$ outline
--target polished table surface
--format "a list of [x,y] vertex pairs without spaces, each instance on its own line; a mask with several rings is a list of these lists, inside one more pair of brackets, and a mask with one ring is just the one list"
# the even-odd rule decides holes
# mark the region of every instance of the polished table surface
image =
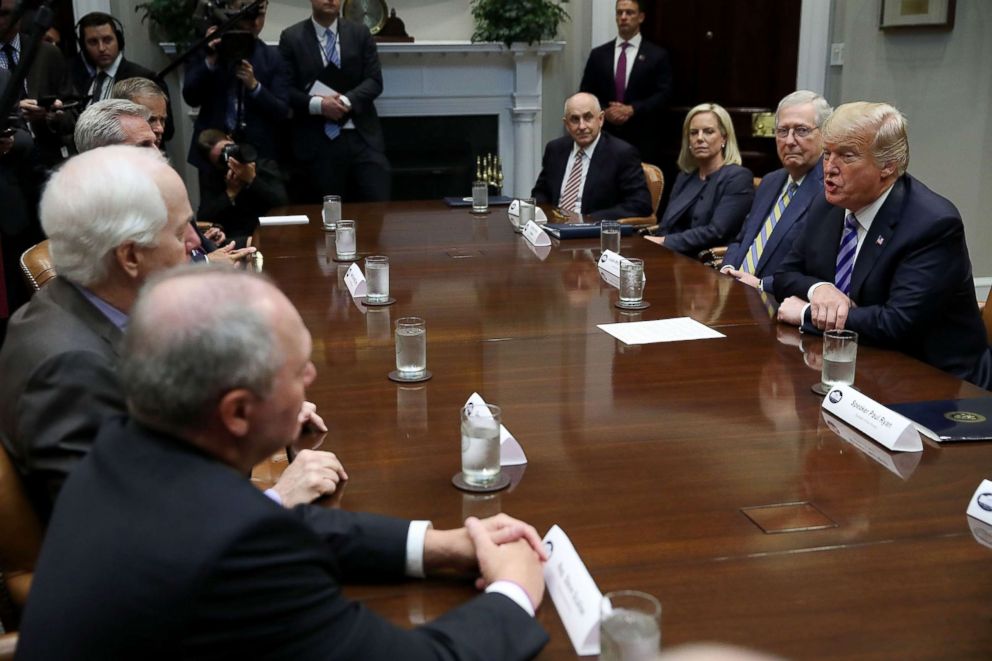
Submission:
[[[739,644],[797,659],[992,659],[992,551],[973,540],[964,510],[979,481],[992,474],[992,442],[942,446],[927,442],[922,453],[892,454],[874,445],[879,462],[832,431],[809,387],[819,380],[820,340],[774,324],[757,292],[693,261],[632,236],[622,239],[622,254],[645,258],[649,308],[635,314],[614,309],[617,291],[597,275],[598,240],[565,241],[541,252],[512,232],[503,208],[481,217],[434,202],[344,205],[344,217],[356,219],[359,255],[384,254],[390,257],[392,307],[368,308],[352,301],[342,278],[349,264],[333,262],[333,234],[321,230],[318,207],[287,209],[310,215],[310,225],[264,228],[259,235],[265,270],[297,305],[313,336],[318,378],[308,393],[331,428],[319,447],[337,452],[351,476],[341,499],[345,508],[433,520],[436,527],[455,527],[467,516],[505,512],[534,524],[542,534],[555,523],[566,531],[602,591],[629,588],[650,592],[661,600],[663,646],[706,639]],[[503,409],[503,420],[527,453],[528,463],[509,490],[483,496],[460,493],[449,481],[460,468],[458,409],[474,390]],[[898,353],[861,346],[855,386],[882,403],[990,394]],[[434,618],[474,594],[470,581],[449,578],[347,588],[347,593],[400,625],[411,626]],[[597,324],[658,319],[687,315],[727,335],[723,339],[627,346],[597,328]],[[385,378],[394,365],[393,324],[404,315],[427,320],[429,382],[399,385]],[[552,637],[541,659],[576,657],[548,595],[537,616]],[[743,510],[773,505],[788,507],[752,511],[771,532],[765,532]]]

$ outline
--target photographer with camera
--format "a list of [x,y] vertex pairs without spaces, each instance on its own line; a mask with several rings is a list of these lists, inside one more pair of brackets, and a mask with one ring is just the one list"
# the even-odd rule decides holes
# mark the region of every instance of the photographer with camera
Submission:
[[266,215],[273,207],[282,206],[288,203],[284,179],[276,163],[270,159],[260,158],[252,145],[235,143],[230,136],[216,129],[206,129],[198,135],[196,144],[201,155],[211,166],[209,173],[201,171],[201,200],[197,215],[199,220],[208,221],[221,226],[227,238],[237,240],[250,236],[258,226],[260,216]]
[[[194,136],[207,129],[216,129],[238,141],[251,143],[263,159],[277,159],[281,133],[289,112],[288,100],[289,78],[287,67],[277,49],[266,44],[258,37],[264,26],[267,6],[262,3],[253,17],[249,14],[219,38],[209,42],[207,52],[201,57],[193,57],[186,65],[182,95],[190,106],[200,108],[194,127]],[[201,190],[205,179],[212,179],[213,168],[194,141],[190,146],[188,162],[200,168]],[[229,17],[252,3],[248,0],[227,0],[218,14]],[[206,30],[210,35],[217,29],[215,24]]]

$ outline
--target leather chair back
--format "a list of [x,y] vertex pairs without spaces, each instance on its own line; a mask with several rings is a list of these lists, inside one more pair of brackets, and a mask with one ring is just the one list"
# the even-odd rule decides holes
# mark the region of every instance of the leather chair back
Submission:
[[46,239],[25,251],[20,258],[20,263],[25,281],[33,291],[37,291],[48,282],[57,275],[51,259],[49,248],[49,241]]
[[625,218],[619,219],[620,223],[640,226],[657,225],[657,212],[664,189],[665,182],[663,173],[659,167],[648,163],[642,162],[642,167],[645,177],[651,200],[651,216]]
[[6,632],[17,630],[20,614],[26,602],[36,562],[40,551],[43,535],[43,528],[25,492],[22,481],[5,448],[0,445],[0,580],[0,619]]

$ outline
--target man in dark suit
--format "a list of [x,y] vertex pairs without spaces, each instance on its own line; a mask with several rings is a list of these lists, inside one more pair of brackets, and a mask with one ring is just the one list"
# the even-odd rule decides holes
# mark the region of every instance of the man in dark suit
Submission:
[[542,162],[542,169],[532,191],[532,196],[540,203],[553,203],[568,215],[578,214],[587,215],[596,220],[646,216],[651,214],[651,201],[638,152],[630,144],[601,132],[604,114],[595,96],[585,93],[579,93],[569,98],[565,105],[564,123],[569,135],[552,140],[546,146]]
[[805,227],[775,275],[773,292],[780,301],[779,320],[813,332],[846,328],[859,332],[860,341],[901,351],[985,388],[992,384],[992,358],[977,303],[962,220],[954,205],[905,172],[910,157],[905,119],[899,111],[888,104],[857,102],[839,106],[823,126],[825,197],[812,203]]
[[[114,83],[135,77],[150,79],[160,87],[167,99],[171,98],[165,81],[155,76],[154,72],[124,57],[124,35],[119,22],[112,15],[101,12],[92,12],[85,15],[78,23],[80,51],[71,61],[69,69],[70,80],[77,95],[86,97],[83,108],[93,102],[111,98]],[[175,132],[170,105],[167,103],[165,126],[162,141],[167,142]]]
[[279,48],[290,69],[290,106],[294,114],[291,124],[294,179],[300,181],[304,188],[293,196],[302,201],[313,202],[325,194],[340,194],[345,201],[386,201],[390,194],[390,167],[386,158],[383,134],[374,103],[382,91],[382,74],[374,40],[364,25],[340,19],[340,0],[311,0],[313,16],[286,29],[281,34]]
[[780,101],[775,115],[777,153],[784,167],[765,176],[757,190],[751,209],[735,241],[728,245],[723,262],[722,271],[763,292],[771,292],[774,273],[790,249],[792,243],[805,223],[810,204],[823,195],[822,146],[821,126],[833,110],[823,97],[813,92],[801,90],[790,94]]
[[[46,521],[62,483],[91,446],[103,419],[126,411],[116,373],[119,343],[138,290],[150,274],[186,261],[185,237],[192,213],[184,185],[157,150],[125,146],[97,148],[67,161],[52,177],[41,200],[41,218],[58,275],[12,317],[0,355],[0,438],[23,478],[39,515]],[[275,491],[288,504],[294,504],[300,475],[282,478]],[[337,466],[331,466],[323,477],[334,479]],[[334,489],[331,482],[309,497]]]
[[645,18],[641,0],[617,0],[616,7],[617,38],[592,50],[588,58],[579,90],[595,95],[605,110],[605,131],[637,147],[643,161],[659,164],[658,129],[661,113],[671,93],[672,81],[671,67],[667,51],[643,39],[639,29]]
[[[277,48],[268,45],[258,37],[264,27],[267,8],[264,4],[255,17],[243,19],[236,27],[251,32],[255,38],[249,57],[236,62],[225,61],[218,52],[220,40],[214,40],[205,56],[191,58],[185,70],[182,96],[190,106],[199,107],[193,135],[198,136],[206,129],[217,129],[231,136],[237,142],[246,142],[254,146],[260,157],[274,161],[282,156],[279,146],[284,138],[283,132],[289,113],[289,74],[287,66]],[[189,148],[188,161],[204,172],[210,173],[213,167],[206,162],[194,139]],[[232,8],[239,9],[249,0],[239,0]]]
[[[310,360],[311,338],[297,311],[283,294],[264,279],[235,271],[185,268],[149,284],[135,307],[124,344],[121,374],[132,419],[108,422],[89,456],[69,479],[47,532],[21,628],[18,652],[19,659],[169,659],[173,658],[330,659],[529,659],[538,653],[548,637],[532,616],[543,598],[542,545],[535,529],[503,514],[483,522],[470,517],[462,530],[433,530],[428,523],[312,506],[278,508],[244,477],[300,431],[297,412],[317,372]],[[480,571],[487,591],[432,622],[410,630],[398,628],[342,594],[344,581],[398,579],[441,570]]]

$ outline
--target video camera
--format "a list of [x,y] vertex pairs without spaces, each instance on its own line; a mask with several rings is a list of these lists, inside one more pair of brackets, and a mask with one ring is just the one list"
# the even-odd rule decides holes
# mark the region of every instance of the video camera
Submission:
[[[256,39],[252,31],[241,29],[232,29],[224,32],[220,38],[220,43],[215,49],[207,48],[212,53],[217,53],[220,59],[227,63],[236,63],[250,58],[254,51]],[[234,0],[206,0],[201,3],[198,12],[204,33],[209,26],[220,26],[234,18],[242,12],[242,8],[233,8]],[[248,6],[241,20],[254,21],[261,12],[261,5]]]

